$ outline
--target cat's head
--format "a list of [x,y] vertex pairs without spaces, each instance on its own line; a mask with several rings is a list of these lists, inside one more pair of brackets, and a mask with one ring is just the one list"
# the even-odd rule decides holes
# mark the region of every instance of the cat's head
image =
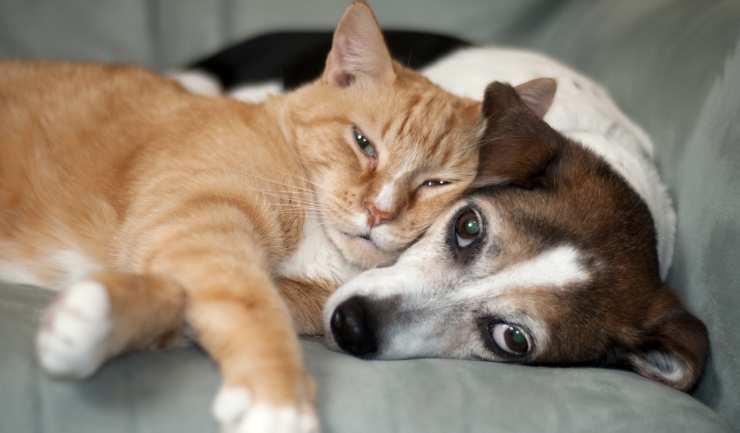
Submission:
[[350,262],[363,267],[369,267],[395,259],[399,252],[419,237],[437,215],[458,198],[475,177],[478,164],[477,142],[484,128],[479,102],[455,96],[441,89],[422,76],[392,60],[372,11],[363,1],[348,7],[335,32],[332,47],[321,78],[288,96],[288,132],[317,195],[321,222],[328,235]]

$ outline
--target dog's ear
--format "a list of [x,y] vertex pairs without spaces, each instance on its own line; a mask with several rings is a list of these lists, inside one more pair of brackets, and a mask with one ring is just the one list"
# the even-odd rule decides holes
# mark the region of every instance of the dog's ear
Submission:
[[525,187],[530,187],[537,183],[543,173],[557,154],[559,135],[541,119],[552,104],[556,87],[555,81],[551,79],[537,79],[513,88],[505,83],[493,82],[486,89],[482,106],[482,113],[486,121],[486,127],[480,143],[479,164],[477,176],[472,185],[473,188],[494,185],[515,185]]
[[660,291],[660,295],[656,296],[645,323],[642,327],[639,343],[624,355],[627,361],[635,371],[644,376],[683,391],[688,391],[695,385],[702,373],[708,352],[708,335],[705,325],[697,318],[687,311],[672,289],[664,285]]
[[357,1],[348,7],[341,19],[334,33],[331,51],[327,57],[326,66],[322,76],[324,82],[342,87],[348,86],[361,74],[383,82],[391,83],[396,78],[393,69],[392,60],[375,17],[369,6],[363,1]]
[[514,88],[521,99],[539,118],[543,118],[549,109],[554,99],[557,87],[556,80],[549,78],[538,78],[519,85]]

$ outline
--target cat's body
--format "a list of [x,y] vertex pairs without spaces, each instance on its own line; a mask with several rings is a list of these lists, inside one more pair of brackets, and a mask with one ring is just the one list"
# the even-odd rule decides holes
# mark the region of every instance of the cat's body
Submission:
[[[0,265],[6,279],[62,290],[90,273],[112,269],[121,272],[140,272],[160,240],[175,236],[177,218],[195,208],[223,205],[249,216],[242,224],[251,225],[275,277],[309,278],[316,283],[326,282],[327,290],[357,273],[363,267],[348,262],[327,238],[316,233],[316,214],[307,211],[315,198],[297,155],[281,129],[283,101],[275,98],[260,105],[243,104],[232,100],[199,97],[182,90],[179,86],[141,68],[53,63],[4,62],[2,69],[4,111],[14,115],[4,119],[0,179],[1,236]],[[323,255],[334,267],[311,261],[313,271],[295,268],[304,255],[297,253],[305,238],[304,230],[320,240]],[[300,330],[311,334],[311,323],[298,323]],[[201,224],[211,225],[216,217],[205,216]],[[201,221],[185,222],[188,227]]]
[[460,195],[475,177],[478,160],[477,141],[483,129],[479,102],[453,96],[391,60],[369,8],[361,2],[350,7],[341,20],[323,78],[294,92],[253,105],[229,99],[194,96],[172,81],[135,67],[9,61],[0,63],[0,279],[66,290],[45,316],[37,341],[41,365],[51,374],[86,378],[110,357],[129,350],[172,344],[187,325],[220,367],[224,382],[213,410],[224,431],[311,431],[316,429],[312,381],[303,368],[295,331],[306,334],[321,332],[321,303],[337,286],[361,270],[392,260],[421,234],[437,214]]

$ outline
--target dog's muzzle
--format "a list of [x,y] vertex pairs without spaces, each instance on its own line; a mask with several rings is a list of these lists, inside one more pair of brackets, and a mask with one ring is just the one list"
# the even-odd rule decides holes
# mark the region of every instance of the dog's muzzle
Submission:
[[378,350],[378,343],[376,333],[376,326],[375,319],[369,310],[370,303],[366,298],[358,296],[354,296],[343,302],[337,307],[332,314],[330,325],[332,334],[338,346],[343,350],[354,355],[366,357],[370,356]]

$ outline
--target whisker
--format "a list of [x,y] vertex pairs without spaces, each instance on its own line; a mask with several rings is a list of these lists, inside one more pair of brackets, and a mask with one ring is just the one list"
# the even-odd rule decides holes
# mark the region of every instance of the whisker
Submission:
[[234,197],[229,195],[216,193],[215,196],[225,198],[242,202],[262,206],[279,207],[284,207],[288,210],[293,210],[297,212],[319,212],[323,209],[317,206],[303,205],[299,205],[287,203],[272,203],[260,201],[252,201],[237,197]]
[[291,173],[278,170],[277,172],[280,173],[290,176],[303,181],[315,187],[331,193],[333,193],[332,191],[325,187],[316,183],[311,181],[305,177],[302,177]]
[[[203,170],[206,171],[212,171],[217,170],[221,171],[237,173],[242,175],[249,176],[254,178],[286,187],[290,190],[298,190],[303,191],[309,193],[316,193],[312,189],[303,187],[296,185],[292,185],[281,182],[274,179],[268,178],[252,173],[247,172],[243,170],[240,170],[228,168],[216,168],[209,170]],[[298,179],[305,180],[296,176],[292,176]],[[290,173],[285,172],[284,174],[290,175]]]
[[519,135],[515,135],[509,134],[511,135],[507,135],[497,136],[486,140],[482,140],[477,143],[477,147],[479,147],[498,141],[502,140],[517,139],[526,139],[527,137]]

